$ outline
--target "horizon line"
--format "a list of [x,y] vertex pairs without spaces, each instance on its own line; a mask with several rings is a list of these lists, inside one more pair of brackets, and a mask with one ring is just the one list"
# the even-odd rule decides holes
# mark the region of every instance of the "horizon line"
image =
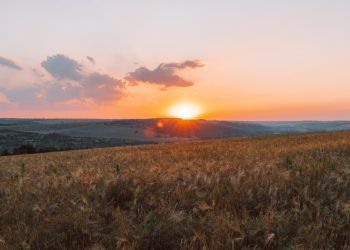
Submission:
[[170,119],[189,120],[196,121],[200,120],[217,121],[241,122],[350,122],[350,118],[349,120],[339,119],[340,120],[335,119],[331,120],[323,119],[311,119],[289,120],[246,120],[224,119],[220,119],[202,118],[186,119],[175,117],[160,117],[138,118],[85,118],[68,118],[56,117],[52,118],[42,117],[0,117],[0,120],[21,120],[19,119],[26,120],[143,120],[164,119]]

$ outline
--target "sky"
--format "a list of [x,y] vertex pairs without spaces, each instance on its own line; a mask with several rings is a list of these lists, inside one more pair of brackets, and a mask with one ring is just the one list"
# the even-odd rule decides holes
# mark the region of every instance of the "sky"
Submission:
[[55,118],[133,118],[166,117],[174,106],[184,103],[191,103],[199,107],[201,112],[197,118],[237,120],[345,120],[350,118],[350,0],[265,0],[175,0],[112,0],[0,0],[0,117]]

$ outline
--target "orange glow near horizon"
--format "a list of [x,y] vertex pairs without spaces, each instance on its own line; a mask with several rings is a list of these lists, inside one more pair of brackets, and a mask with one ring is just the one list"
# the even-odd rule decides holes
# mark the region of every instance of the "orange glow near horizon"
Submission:
[[182,102],[178,103],[169,108],[168,113],[167,111],[168,116],[184,119],[194,119],[199,117],[202,113],[203,112],[202,107],[194,103],[188,102]]

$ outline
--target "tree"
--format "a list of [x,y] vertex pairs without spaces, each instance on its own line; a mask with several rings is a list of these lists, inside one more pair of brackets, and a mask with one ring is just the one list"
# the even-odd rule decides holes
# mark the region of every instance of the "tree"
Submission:
[[30,144],[25,144],[27,145],[21,145],[20,147],[14,148],[13,153],[14,154],[31,154],[36,153],[36,150],[34,146]]
[[4,149],[1,154],[2,156],[6,156],[10,155],[10,152],[6,149]]

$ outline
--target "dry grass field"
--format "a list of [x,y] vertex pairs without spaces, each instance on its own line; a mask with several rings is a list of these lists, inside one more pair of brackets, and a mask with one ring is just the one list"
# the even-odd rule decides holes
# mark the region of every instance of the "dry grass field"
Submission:
[[189,142],[167,143],[153,145],[85,150],[28,155],[0,157],[0,249],[238,249],[264,248],[287,249],[350,249],[350,132],[334,132],[293,135],[255,137]]

